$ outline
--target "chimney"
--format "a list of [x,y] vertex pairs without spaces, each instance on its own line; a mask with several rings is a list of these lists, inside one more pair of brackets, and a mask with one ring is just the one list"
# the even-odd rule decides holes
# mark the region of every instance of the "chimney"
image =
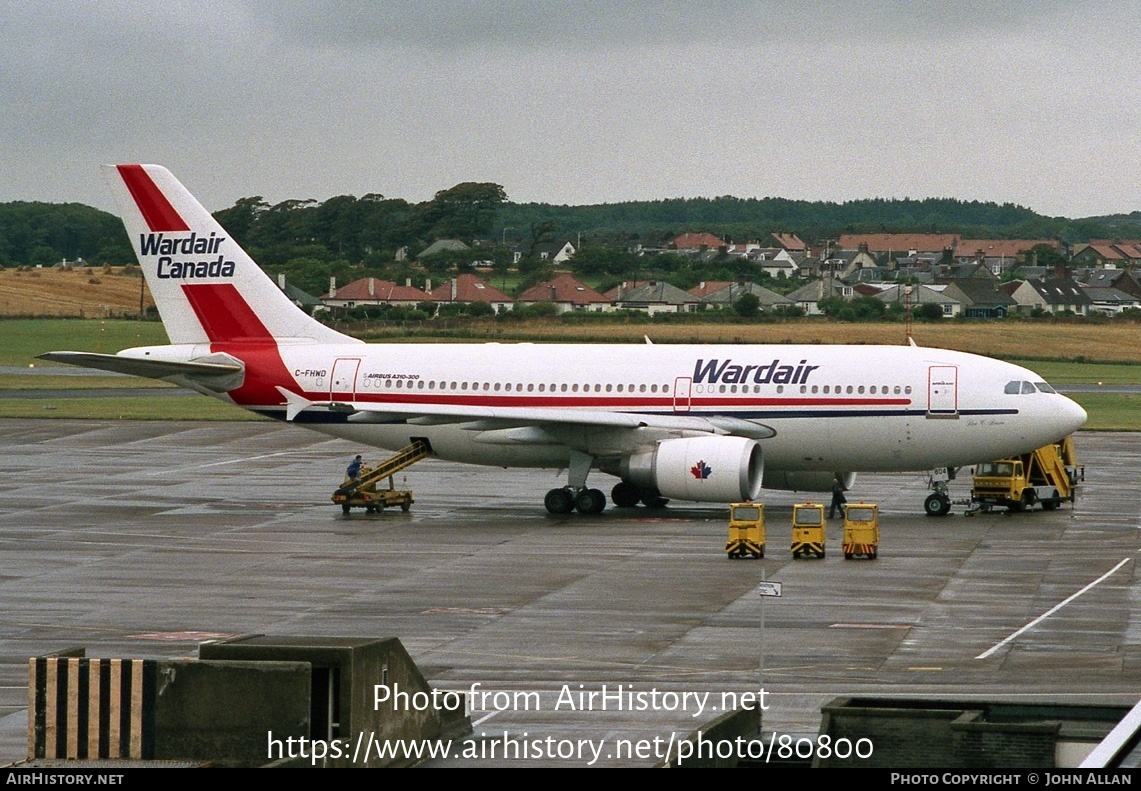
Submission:
[[368,290],[370,298],[375,296],[375,279],[371,275],[368,279]]
[[1055,279],[1062,280],[1067,279],[1068,275],[1067,267],[1064,262],[1059,262],[1055,264],[1054,271],[1054,275]]
[[451,287],[450,292],[451,296],[450,297],[453,302],[457,299],[457,278],[452,278],[450,283]]
[[331,299],[336,297],[336,280],[335,276],[330,276],[329,294],[329,298]]
[[406,287],[410,287],[412,286],[411,279],[412,278],[408,277],[406,279]]
[[279,288],[283,291],[285,290],[286,278],[285,273],[279,273],[278,278],[278,284]]
[[431,280],[430,279],[426,279],[426,284],[424,290],[429,293],[431,292],[432,288]]

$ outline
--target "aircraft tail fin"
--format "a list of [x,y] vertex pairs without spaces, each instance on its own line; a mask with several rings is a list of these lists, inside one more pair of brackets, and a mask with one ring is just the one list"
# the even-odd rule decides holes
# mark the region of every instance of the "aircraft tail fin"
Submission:
[[291,301],[210,214],[166,168],[157,165],[125,164],[104,167],[133,247],[172,344],[255,342],[310,342],[353,343],[357,341],[327,327],[306,314]]

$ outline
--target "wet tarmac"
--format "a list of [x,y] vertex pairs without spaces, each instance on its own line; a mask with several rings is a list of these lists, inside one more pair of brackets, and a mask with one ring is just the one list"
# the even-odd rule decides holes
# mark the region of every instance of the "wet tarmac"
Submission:
[[[726,509],[678,503],[659,511],[607,509],[600,517],[549,516],[541,506],[545,491],[563,481],[552,472],[479,468],[428,459],[403,474],[417,501],[410,511],[343,515],[328,499],[353,453],[374,460],[380,453],[294,427],[260,423],[127,422],[0,419],[0,765],[26,757],[27,658],[80,644],[94,657],[189,657],[202,639],[245,634],[399,637],[432,684],[450,690],[539,691],[542,709],[486,704],[471,713],[477,736],[596,741],[607,746],[598,764],[652,765],[654,758],[616,758],[617,739],[651,739],[692,732],[721,713],[722,693],[766,691],[765,731],[795,734],[816,732],[822,704],[839,695],[874,695],[1133,704],[1141,697],[1141,609],[1134,580],[1141,541],[1141,505],[1136,482],[1141,436],[1082,432],[1076,445],[1088,479],[1075,508],[1023,513],[923,517],[924,475],[860,475],[848,499],[878,502],[884,515],[878,560],[845,560],[839,549],[839,521],[831,523],[825,559],[792,559],[789,546],[792,492],[765,492],[768,544],[765,560],[729,560],[724,553]],[[603,688],[645,692],[646,710],[580,710],[565,694]],[[574,757],[435,761],[435,765],[583,765]],[[756,592],[761,579],[782,582],[783,597],[762,599]],[[952,483],[953,497],[967,496],[969,477]],[[608,491],[612,480],[600,475],[591,481]]]

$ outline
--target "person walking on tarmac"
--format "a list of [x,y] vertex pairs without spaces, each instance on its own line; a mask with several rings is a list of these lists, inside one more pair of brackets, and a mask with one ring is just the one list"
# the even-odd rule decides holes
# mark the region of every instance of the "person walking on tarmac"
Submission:
[[347,475],[350,480],[356,480],[360,475],[363,464],[362,456],[358,454],[349,464],[346,471]]
[[846,499],[844,495],[846,489],[837,477],[833,477],[831,506],[829,512],[829,519],[835,518],[835,511],[839,509],[841,518],[845,513]]

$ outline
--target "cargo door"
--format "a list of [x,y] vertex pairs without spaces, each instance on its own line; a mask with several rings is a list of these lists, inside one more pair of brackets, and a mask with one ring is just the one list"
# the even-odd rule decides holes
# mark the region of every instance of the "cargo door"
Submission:
[[355,388],[357,373],[360,363],[360,358],[341,358],[334,362],[330,379],[330,401],[355,401]]
[[957,366],[929,366],[928,404],[927,418],[958,418],[957,395]]

